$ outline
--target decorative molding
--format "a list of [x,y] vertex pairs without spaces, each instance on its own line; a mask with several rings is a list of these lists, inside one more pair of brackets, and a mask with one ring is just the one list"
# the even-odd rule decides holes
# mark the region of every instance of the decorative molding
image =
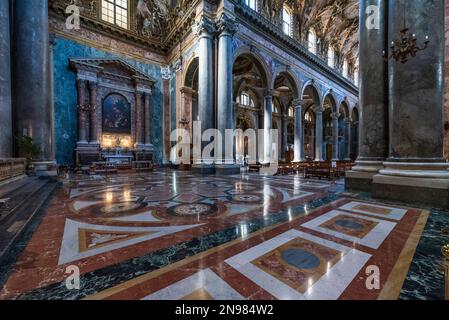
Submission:
[[202,15],[198,21],[193,25],[192,30],[195,36],[198,37],[209,37],[213,36],[216,32],[217,31],[215,22],[209,18],[204,15]]
[[217,22],[217,32],[221,35],[228,35],[232,36],[237,32],[237,28],[235,20],[236,19],[232,17],[232,18],[228,15],[224,13],[222,13]]

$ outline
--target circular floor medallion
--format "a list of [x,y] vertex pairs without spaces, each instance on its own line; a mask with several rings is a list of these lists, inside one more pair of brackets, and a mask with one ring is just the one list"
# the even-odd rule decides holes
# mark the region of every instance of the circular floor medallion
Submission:
[[261,196],[253,194],[236,194],[232,196],[231,200],[239,202],[252,203],[258,203],[262,201],[262,200]]
[[214,205],[202,203],[195,203],[193,204],[184,204],[175,206],[171,208],[169,208],[168,212],[175,215],[180,216],[201,216],[213,214],[217,212],[218,210],[216,206]]
[[320,264],[320,260],[317,256],[310,252],[302,249],[291,248],[282,252],[282,259],[288,264],[300,269],[304,269],[311,270],[317,268]]

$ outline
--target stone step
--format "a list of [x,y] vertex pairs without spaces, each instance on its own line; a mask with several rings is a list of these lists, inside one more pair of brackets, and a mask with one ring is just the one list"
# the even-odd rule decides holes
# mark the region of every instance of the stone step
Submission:
[[16,190],[33,180],[37,178],[33,177],[29,177],[24,175],[24,176],[17,177],[11,180],[5,181],[1,183],[0,184],[0,199],[4,199],[7,198],[7,195],[12,192]]
[[0,226],[3,222],[3,220],[7,219],[8,216],[19,208],[22,204],[27,202],[32,195],[41,188],[48,182],[34,177],[29,177],[31,178],[25,179],[24,183],[18,184],[16,188],[8,193],[2,196],[3,203],[0,208]]
[[[26,201],[22,201],[12,212],[0,222],[0,265],[2,265],[5,259],[9,260],[8,253],[11,252],[18,240],[25,236],[27,230],[38,215],[44,208],[47,201],[55,190],[57,183],[46,180],[36,180],[41,183],[34,183],[34,191],[29,195],[27,197]],[[14,255],[17,259],[18,255]],[[20,190],[17,191],[20,195]]]

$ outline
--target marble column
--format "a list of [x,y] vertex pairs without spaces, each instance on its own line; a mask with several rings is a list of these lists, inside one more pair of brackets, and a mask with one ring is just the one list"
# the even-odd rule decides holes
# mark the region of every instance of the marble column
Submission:
[[0,79],[0,115],[1,113],[0,122],[0,158],[7,158],[12,157],[12,147],[13,143],[12,126],[12,116],[11,93],[11,77],[10,28],[10,21],[9,17],[10,13],[9,6],[9,1],[0,1]]
[[34,142],[40,146],[40,154],[33,159],[37,162],[46,162],[53,161],[52,156],[52,113],[50,101],[49,66],[49,56],[48,1],[24,0],[20,1],[14,1],[13,40],[12,64],[13,68],[13,102],[15,118],[16,135],[21,136],[25,134],[33,138]]
[[271,163],[272,153],[272,135],[271,137],[272,122],[273,96],[273,92],[269,91],[267,96],[265,96],[264,103],[264,140],[264,159],[263,164],[267,164]]
[[320,108],[316,108],[315,113],[316,111],[315,138],[315,161],[323,161],[323,112],[324,110],[321,106]]
[[281,149],[282,153],[281,156],[281,160],[285,162],[286,160],[287,153],[288,149],[288,117],[285,115],[283,115],[282,118],[282,124],[281,122],[282,128],[282,136],[281,134],[282,139],[281,143],[282,143]]
[[151,111],[151,94],[147,91],[144,96],[144,121],[145,129],[144,134],[145,148],[149,150],[151,150],[153,147],[151,139],[151,118],[152,120]]
[[305,102],[298,100],[294,100],[295,114],[295,125],[294,148],[294,162],[300,162],[304,161],[304,132],[303,119],[302,104]]
[[234,129],[235,125],[234,123],[233,96],[232,92],[233,84],[233,77],[232,73],[233,69],[233,36],[236,31],[235,27],[235,23],[233,19],[225,14],[222,14],[217,23],[218,41],[218,71],[217,75],[218,79],[217,96],[218,107],[217,118],[217,129],[222,133],[222,157],[221,164],[230,165],[234,164],[234,159],[233,148],[226,152],[227,148],[232,148],[233,141],[226,141],[225,129]]
[[332,122],[332,154],[333,152],[332,159],[334,161],[338,161],[339,159],[339,133],[338,122],[339,114],[337,113],[333,113],[331,114]]
[[[213,94],[214,90],[213,69],[213,38],[216,30],[215,23],[205,16],[202,16],[200,20],[194,25],[193,30],[194,34],[199,38],[199,47],[198,96],[198,115],[201,122],[201,135],[205,130],[213,128],[213,121],[214,117],[213,106]],[[197,164],[198,166],[200,164],[197,158]],[[203,143],[203,146],[207,144]]]
[[90,97],[90,134],[91,132],[90,140],[90,144],[97,145],[99,144],[98,134],[99,118],[98,114],[99,110],[98,107],[98,86],[97,82],[93,81],[89,81]]
[[429,46],[426,50],[419,52],[405,63],[398,62],[393,59],[389,61],[389,75],[388,79],[389,97],[389,157],[380,173],[373,178],[373,195],[380,198],[393,199],[406,202],[416,202],[441,207],[449,207],[449,165],[445,162],[443,152],[443,117],[445,26],[445,0],[434,0],[430,1],[389,1],[389,42],[396,41],[403,27],[403,11],[407,12],[406,19],[406,25],[410,27],[410,32],[416,34],[417,44],[421,46],[428,35],[430,39]]
[[138,149],[142,149],[144,144],[145,137],[144,136],[145,131],[144,120],[144,106],[142,105],[144,93],[140,92],[136,92],[136,148]]
[[88,117],[89,107],[86,101],[86,90],[87,84],[85,80],[80,80],[80,78],[77,82],[78,106],[77,105],[78,113],[78,145],[84,145],[88,143],[88,125],[89,127],[88,121]]
[[[360,85],[359,83],[360,119],[359,154],[356,165],[346,176],[346,189],[370,191],[373,177],[382,168],[382,164],[388,155],[388,112],[386,78],[387,80],[387,67],[382,53],[388,46],[386,17],[388,17],[387,10],[388,0],[361,0],[360,5],[360,21],[359,32],[360,36],[359,63]],[[369,10],[370,5],[379,9],[374,12]]]
[[351,144],[352,143],[351,138],[351,122],[350,118],[346,118],[344,121],[345,125],[345,155],[344,160],[348,161],[350,160]]

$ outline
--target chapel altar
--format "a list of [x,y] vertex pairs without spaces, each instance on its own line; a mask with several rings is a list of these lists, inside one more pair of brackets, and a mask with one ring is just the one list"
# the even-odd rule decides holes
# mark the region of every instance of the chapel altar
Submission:
[[76,74],[77,79],[78,139],[76,151],[76,166],[87,166],[101,162],[109,164],[126,164],[131,165],[135,162],[144,161],[153,161],[153,145],[151,139],[151,98],[152,90],[155,80],[124,61],[116,58],[88,58],[84,59],[70,59],[70,67]]

